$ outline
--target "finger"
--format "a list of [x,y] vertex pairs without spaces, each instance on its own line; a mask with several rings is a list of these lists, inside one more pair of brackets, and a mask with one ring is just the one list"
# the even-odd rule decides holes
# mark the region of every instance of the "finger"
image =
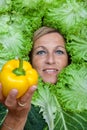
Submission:
[[5,105],[9,108],[13,108],[14,107],[15,108],[17,104],[17,100],[16,99],[18,92],[16,89],[12,89],[7,97],[5,101]]
[[19,99],[20,103],[23,104],[27,102],[28,102],[28,105],[30,101],[31,102],[32,97],[34,93],[37,88],[37,86],[33,86],[31,87],[30,87],[24,96]]

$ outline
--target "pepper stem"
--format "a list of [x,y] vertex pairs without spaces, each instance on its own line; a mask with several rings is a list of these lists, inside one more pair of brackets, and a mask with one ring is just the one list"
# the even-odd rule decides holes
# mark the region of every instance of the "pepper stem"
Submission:
[[19,76],[21,75],[25,75],[25,70],[23,68],[23,60],[19,58],[19,67],[14,69],[13,72],[15,74]]

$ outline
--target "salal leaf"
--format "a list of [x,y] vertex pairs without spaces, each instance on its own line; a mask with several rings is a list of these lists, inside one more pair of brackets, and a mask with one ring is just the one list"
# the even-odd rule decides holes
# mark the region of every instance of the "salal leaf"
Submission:
[[75,112],[79,112],[87,110],[87,65],[86,63],[80,64],[73,64],[73,63],[70,65],[61,72],[58,77],[58,82],[56,86],[57,87],[57,91],[58,97],[57,97],[60,103],[65,110],[73,111]]

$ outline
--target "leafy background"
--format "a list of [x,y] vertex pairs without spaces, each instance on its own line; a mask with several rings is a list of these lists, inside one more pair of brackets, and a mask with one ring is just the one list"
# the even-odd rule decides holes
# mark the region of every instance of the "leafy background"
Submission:
[[[46,26],[53,27],[59,30],[64,36],[66,40],[66,49],[70,56],[71,63],[59,74],[57,84],[53,85],[51,84],[45,83],[44,84],[40,77],[39,80],[38,89],[34,95],[32,102],[33,105],[40,107],[40,111],[43,115],[43,117],[47,123],[47,127],[43,130],[86,130],[87,128],[87,0],[31,0],[1,0],[0,3],[0,70],[4,63],[11,59],[20,57],[28,61],[30,60],[28,55],[31,50],[33,45],[32,40],[33,34],[35,30],[42,26]],[[4,106],[0,104],[0,123],[1,125],[7,113],[7,109]]]

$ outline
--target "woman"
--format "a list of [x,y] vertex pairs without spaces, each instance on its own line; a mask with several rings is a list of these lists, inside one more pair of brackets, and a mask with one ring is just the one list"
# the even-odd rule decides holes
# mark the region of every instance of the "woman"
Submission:
[[[39,75],[40,75],[44,82],[48,82],[54,84],[57,82],[57,76],[63,68],[67,66],[68,64],[68,56],[65,47],[65,41],[62,35],[56,30],[52,28],[47,27],[43,27],[41,28],[35,32],[33,40],[34,44],[33,43],[33,48],[31,54],[31,62],[32,66],[36,69]],[[2,94],[2,88],[0,84],[0,100],[8,109],[9,110],[7,115],[5,119],[1,128],[1,130],[26,130],[25,124],[28,119],[28,112],[30,111],[31,105],[31,100],[35,90],[37,89],[36,85],[32,86],[26,93],[24,96],[17,100],[16,101],[16,97],[18,93],[18,91],[14,89],[10,92],[7,98],[5,100]],[[43,127],[40,129],[42,130],[44,126],[43,124]]]

